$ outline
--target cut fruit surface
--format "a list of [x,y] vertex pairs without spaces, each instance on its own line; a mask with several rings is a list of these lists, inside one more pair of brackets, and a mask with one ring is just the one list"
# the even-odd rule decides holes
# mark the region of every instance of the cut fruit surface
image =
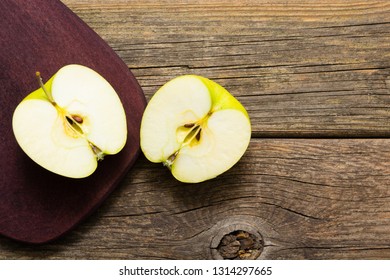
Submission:
[[144,113],[141,125],[141,148],[148,159],[153,162],[161,162],[171,169],[172,173],[179,181],[192,183],[204,181],[215,177],[229,169],[241,158],[248,146],[251,135],[251,128],[248,115],[244,107],[228,92],[224,88],[212,81],[202,77],[193,75],[185,75],[172,80],[159,89],[150,101]]
[[97,160],[101,159],[105,154],[116,154],[124,147],[127,137],[127,127],[125,113],[120,100],[115,91],[105,79],[92,69],[79,65],[69,65],[62,68],[43,86],[26,97],[17,107],[14,112],[12,124],[15,137],[19,145],[30,158],[43,167],[53,172],[67,177],[76,178],[86,177],[93,173],[97,167]]
[[53,81],[52,86],[53,97],[56,103],[70,115],[82,116],[83,122],[80,126],[90,142],[94,143],[98,147],[107,154],[115,154],[124,147],[127,134],[125,113],[123,107],[119,98],[112,86],[101,76],[92,69],[78,65],[69,65],[60,69]]

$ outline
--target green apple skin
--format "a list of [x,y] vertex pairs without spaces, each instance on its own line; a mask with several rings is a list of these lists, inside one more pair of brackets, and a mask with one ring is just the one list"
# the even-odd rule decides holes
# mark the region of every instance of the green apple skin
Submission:
[[[33,99],[42,100],[46,102],[50,102],[47,96],[43,90],[42,88],[38,88],[38,89],[34,91],[25,97],[21,102],[25,102],[24,101]],[[45,84],[46,89],[49,91],[51,91],[52,82],[54,78],[54,76],[52,76]]]
[[[251,136],[251,127],[249,115],[243,105],[223,87],[215,82],[202,76],[192,75],[182,75],[170,81],[157,91],[148,104],[141,123],[141,148],[147,159],[156,163],[160,162],[169,168],[176,179],[186,183],[197,183],[214,178],[231,168],[244,154],[249,144]],[[179,92],[194,91],[188,99],[193,98],[177,111],[175,103],[179,103],[182,94],[178,93],[175,99],[174,94],[170,95],[169,91],[175,91],[174,84],[181,83]],[[192,129],[186,127],[195,122],[200,128],[200,141],[193,140],[190,144],[183,145],[183,139],[188,139],[188,131]],[[195,103],[204,104],[203,109],[191,108]],[[160,128],[171,122],[175,123],[167,127],[166,131]],[[164,133],[168,133],[169,137],[159,137]],[[199,102],[195,101],[199,92]],[[180,134],[184,131],[184,137]]]
[[[98,162],[105,154],[116,154],[124,147],[127,137],[127,129],[125,112],[119,99],[114,90],[103,77],[91,69],[81,65],[67,65],[62,68],[45,83],[45,90],[41,87],[26,96],[15,109],[12,122],[13,131],[18,144],[27,155],[39,165],[50,171],[59,175],[71,178],[84,178],[90,176],[97,168]],[[63,88],[60,76],[68,73],[75,70],[81,80],[86,72],[86,78],[91,77],[97,80],[97,84],[102,88],[102,92],[108,90],[113,96],[109,98],[115,106],[117,114],[114,118],[118,123],[120,133],[107,138],[102,131],[107,130],[110,124],[105,124],[104,130],[98,127],[93,123],[105,123],[94,116],[89,116],[93,110],[98,111],[99,106],[94,103],[102,96],[100,93],[96,95],[96,99],[89,101],[84,95],[83,100],[77,100],[77,94],[71,87],[66,97],[55,96],[56,92],[52,92],[54,83],[57,83],[56,88]],[[74,130],[66,118],[73,113],[82,115],[84,119],[83,123],[79,124],[80,130]],[[56,98],[63,103],[63,107],[55,102]],[[114,145],[107,145],[103,142],[115,142]],[[88,108],[88,102],[92,103],[93,109]],[[111,122],[110,117],[106,117],[107,122]],[[47,92],[54,95],[48,97]],[[99,147],[91,144],[98,143]],[[94,134],[101,134],[100,138]],[[92,143],[89,137],[94,138]],[[49,99],[54,97],[54,102]],[[88,92],[84,88],[82,92]],[[77,79],[73,82],[78,83]],[[77,85],[71,85],[73,88]],[[68,83],[72,84],[72,80]]]
[[211,80],[201,76],[197,76],[193,75],[193,77],[200,78],[207,87],[209,91],[212,101],[212,105],[211,112],[222,110],[231,109],[237,110],[243,113],[247,118],[250,124],[250,119],[248,114],[246,110],[242,104],[232,95],[223,87],[217,83]]

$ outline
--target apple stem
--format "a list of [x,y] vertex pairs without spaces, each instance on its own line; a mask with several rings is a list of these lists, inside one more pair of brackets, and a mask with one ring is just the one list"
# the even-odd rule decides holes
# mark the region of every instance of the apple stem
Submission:
[[52,96],[51,92],[48,91],[45,86],[42,79],[41,75],[39,71],[37,71],[36,74],[37,79],[40,86],[45,93],[50,102],[54,105],[56,104]]

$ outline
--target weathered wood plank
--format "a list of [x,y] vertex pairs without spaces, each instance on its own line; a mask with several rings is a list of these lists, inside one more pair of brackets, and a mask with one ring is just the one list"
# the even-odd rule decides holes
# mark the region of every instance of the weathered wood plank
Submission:
[[390,137],[390,3],[386,1],[324,1],[320,3],[309,1],[239,1],[235,3],[228,1],[191,1],[191,3],[168,1],[97,1],[64,0],[64,2],[109,43],[133,71],[140,82],[148,99],[165,82],[178,75],[191,73],[203,75],[219,82],[235,95],[247,107],[253,123],[253,135],[257,137],[363,137]]
[[213,180],[195,185],[178,183],[160,164],[152,164],[141,158],[122,184],[95,214],[62,239],[43,246],[32,246],[16,243],[0,237],[0,258],[107,259],[211,259],[211,244],[218,241],[213,239],[236,229],[260,231],[266,245],[260,259],[390,259],[390,187],[390,139],[384,139],[325,139],[321,140],[295,139],[253,139],[249,149],[240,162],[228,172]]

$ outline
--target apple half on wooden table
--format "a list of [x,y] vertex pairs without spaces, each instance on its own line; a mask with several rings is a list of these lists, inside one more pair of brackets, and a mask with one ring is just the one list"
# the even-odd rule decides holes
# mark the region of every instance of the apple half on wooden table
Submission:
[[96,170],[99,160],[103,159],[104,155],[117,153],[124,147],[127,137],[126,115],[120,99],[113,88],[100,74],[85,66],[73,64],[64,66],[51,78],[44,85],[38,71],[37,76],[40,87],[25,98],[16,108],[13,115],[12,125],[14,134],[19,145],[26,154],[38,164],[50,171],[63,176],[73,178],[83,178],[89,176]]
[[168,82],[155,93],[149,102],[143,115],[140,132],[141,148],[147,159],[153,162],[162,163],[170,169],[174,177],[180,181],[190,183],[196,183],[211,179],[225,172],[238,162],[245,152],[249,144],[251,136],[251,126],[249,117],[246,110],[239,101],[220,85],[206,78],[195,75],[183,75]]

